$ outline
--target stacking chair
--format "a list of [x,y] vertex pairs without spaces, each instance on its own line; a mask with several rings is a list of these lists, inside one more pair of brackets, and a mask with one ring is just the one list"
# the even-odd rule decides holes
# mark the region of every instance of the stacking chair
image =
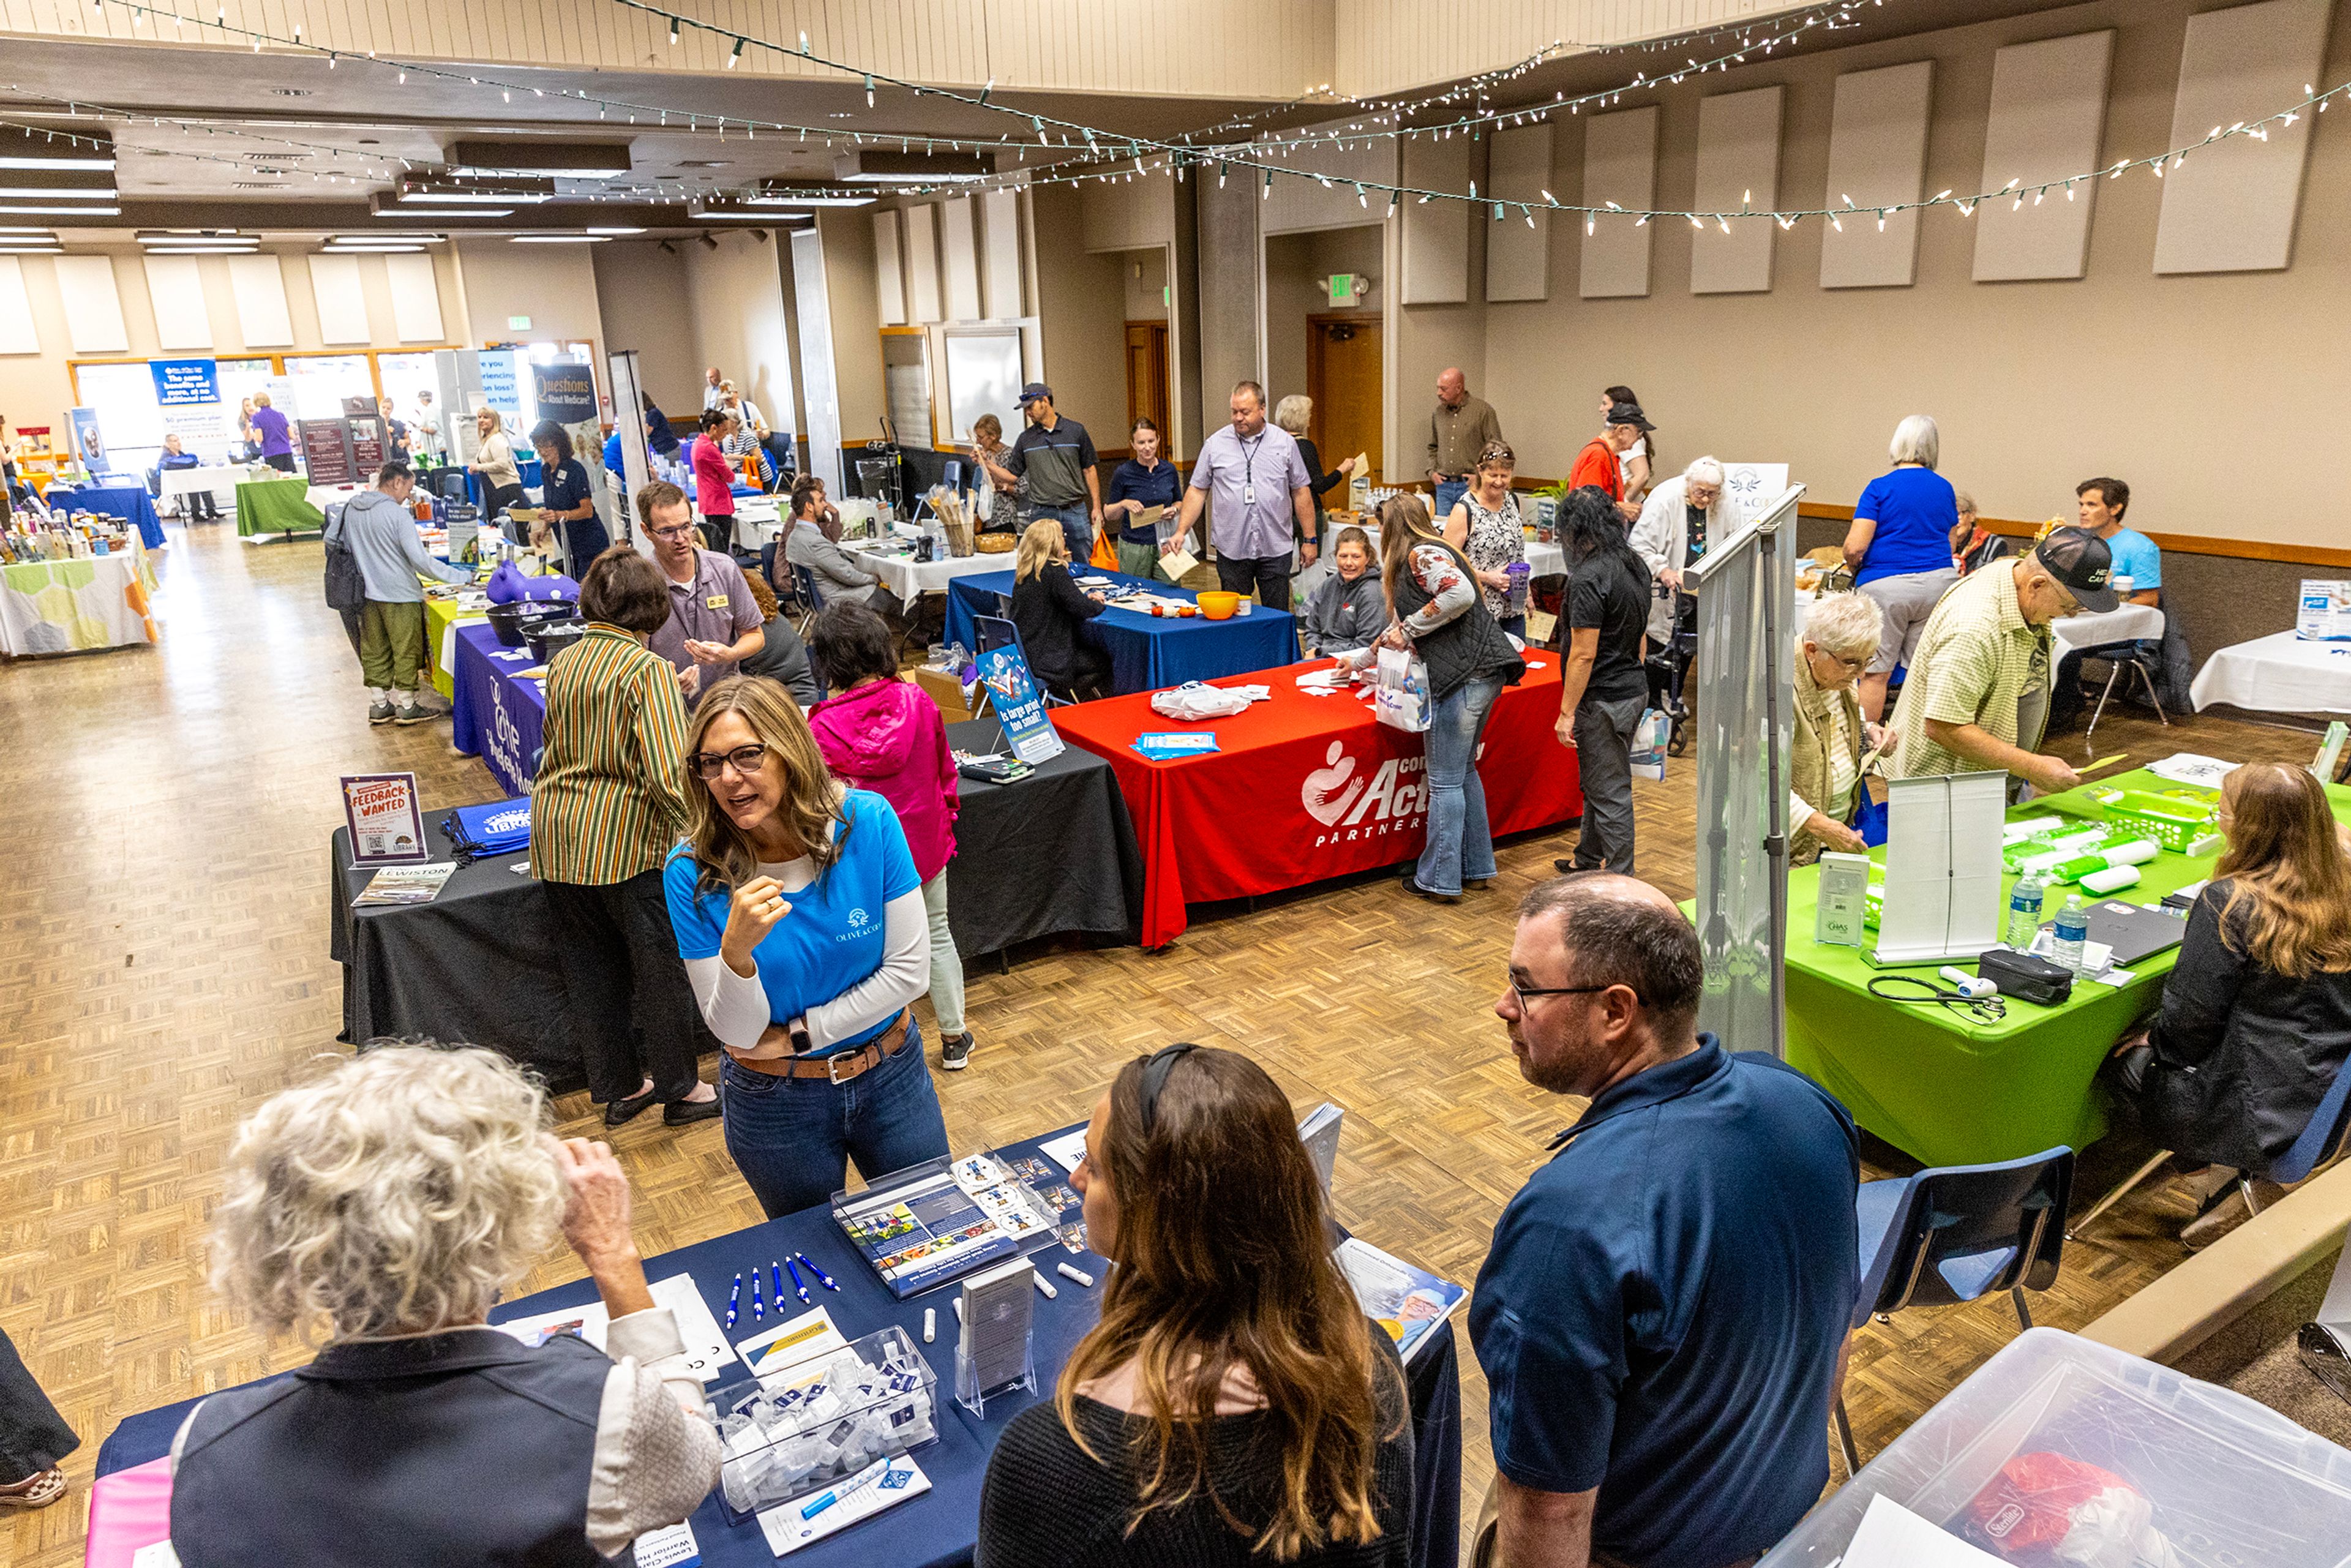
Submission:
[[2083,651],[2083,658],[2107,661],[2109,673],[2085,733],[2085,755],[2094,748],[2092,737],[2119,678],[2126,669],[2135,675],[2137,684],[2166,728],[2168,725],[2156,683],[2159,653],[2149,654],[2134,641],[2095,646]]
[[[2265,1173],[2237,1172],[2237,1183],[2251,1213],[2260,1214],[2262,1207],[2254,1186],[2257,1174],[2285,1186],[2297,1183],[2342,1156],[2351,1140],[2351,1065],[2338,1071],[2308,1123],[2283,1156]],[[2076,1240],[2090,1224],[2154,1174],[2172,1155],[2170,1151],[2160,1151],[2099,1201],[2088,1213],[2069,1228],[2068,1237]]]
[[[2071,1148],[2060,1146],[2026,1158],[1988,1165],[1928,1168],[1907,1177],[1864,1183],[1856,1195],[1861,1281],[1851,1327],[1914,1306],[1959,1304],[2006,1290],[2023,1328],[2032,1327],[2023,1291],[2050,1290],[2059,1271],[2064,1238],[2063,1223],[2075,1160]],[[1835,1427],[1850,1476],[1861,1467],[1842,1396],[1834,1407]]]
[[790,566],[795,594],[801,607],[800,618],[796,626],[804,637],[815,616],[822,609],[822,598],[818,589],[812,568],[795,563]]

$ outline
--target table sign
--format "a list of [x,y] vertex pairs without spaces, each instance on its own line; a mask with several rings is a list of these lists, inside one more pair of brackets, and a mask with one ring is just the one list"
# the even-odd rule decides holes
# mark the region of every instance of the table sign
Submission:
[[2301,582],[2296,632],[2301,639],[2335,641],[2351,640],[2351,580],[2304,580]]
[[428,859],[414,773],[344,776],[340,779],[354,866],[422,862]]
[[986,690],[1012,754],[1019,760],[1033,766],[1059,754],[1065,747],[1046,711],[1043,696],[1034,682],[1022,653],[1017,646],[990,649],[980,653],[977,660],[980,684]]

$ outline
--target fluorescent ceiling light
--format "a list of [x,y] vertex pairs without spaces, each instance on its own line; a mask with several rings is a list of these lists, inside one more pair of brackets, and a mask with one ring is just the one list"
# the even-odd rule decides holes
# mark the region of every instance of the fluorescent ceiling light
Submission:
[[923,184],[980,182],[991,177],[986,173],[967,172],[861,172],[841,176],[844,183],[886,184]]
[[68,169],[111,171],[117,166],[113,158],[78,157],[0,156],[0,169]]
[[419,217],[437,217],[450,219],[494,218],[510,215],[514,209],[501,207],[467,209],[436,208],[430,209],[415,208],[377,212],[373,215],[379,218],[411,220]]
[[114,201],[119,199],[119,191],[113,187],[0,186],[0,197],[61,200],[100,201]]
[[870,195],[799,196],[768,195],[751,195],[735,198],[741,205],[751,206],[795,208],[832,207],[853,207],[872,204],[879,197]]
[[158,246],[142,254],[150,256],[260,255],[255,246]]
[[159,234],[142,233],[137,236],[138,244],[147,246],[225,243],[241,245],[256,244],[256,236],[241,236],[234,228],[217,231],[167,231]]
[[569,244],[605,243],[607,235],[580,234],[574,235],[554,234],[517,235],[510,236],[510,243],[551,245]]
[[402,193],[396,199],[400,204],[541,204],[552,198],[542,193],[521,193],[421,191]]
[[647,231],[642,226],[590,226],[585,231],[589,235],[605,236],[640,235]]
[[26,226],[0,226],[0,236],[14,235],[40,235],[46,237],[51,235],[53,231],[46,227]]
[[411,243],[368,246],[329,246],[319,254],[330,255],[381,255],[424,252],[423,245]]
[[64,255],[62,248],[57,246],[18,246],[0,244],[0,255]]
[[119,206],[57,205],[0,204],[0,214],[34,215],[113,216],[120,214]]

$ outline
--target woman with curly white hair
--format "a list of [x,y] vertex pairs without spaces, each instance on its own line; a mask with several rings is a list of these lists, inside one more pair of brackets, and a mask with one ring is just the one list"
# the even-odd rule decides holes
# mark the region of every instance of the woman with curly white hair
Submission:
[[[561,1565],[602,1563],[642,1532],[684,1520],[716,1481],[721,1450],[669,1308],[653,1304],[631,1231],[629,1184],[607,1145],[551,1137],[542,1093],[513,1063],[483,1050],[386,1045],[266,1102],[238,1134],[214,1229],[214,1283],[269,1333],[301,1332],[320,1352],[294,1375],[212,1396],[194,1408],[174,1439],[171,1538],[184,1568],[300,1563],[309,1568],[415,1568],[459,1563]],[[485,1323],[488,1309],[560,1231],[587,1267],[609,1312],[608,1354],[568,1334],[532,1347]]]
[[1793,674],[1794,720],[1791,758],[1791,863],[1810,864],[1825,850],[1861,853],[1866,847],[1861,835],[1848,825],[1864,787],[1860,764],[1870,748],[1892,744],[1886,731],[1863,716],[1855,684],[1878,651],[1883,629],[1879,605],[1860,592],[1825,594],[1815,601],[1796,638]]

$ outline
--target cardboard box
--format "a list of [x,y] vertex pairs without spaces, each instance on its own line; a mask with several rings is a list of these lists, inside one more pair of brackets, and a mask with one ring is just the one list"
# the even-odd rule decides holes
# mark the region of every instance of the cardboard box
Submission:
[[933,698],[946,723],[951,724],[965,721],[978,716],[966,701],[962,685],[954,674],[925,667],[914,671],[916,685]]

